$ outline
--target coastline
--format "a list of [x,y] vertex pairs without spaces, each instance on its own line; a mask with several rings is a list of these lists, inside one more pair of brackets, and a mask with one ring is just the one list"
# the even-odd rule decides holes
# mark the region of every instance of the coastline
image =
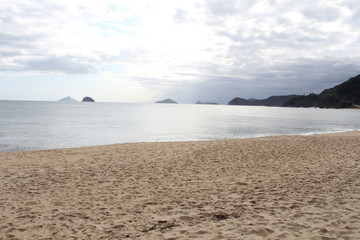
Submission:
[[16,152],[0,152],[0,207],[2,211],[0,218],[0,238],[13,239],[50,238],[54,239],[71,238],[97,239],[101,238],[158,239],[185,239],[189,238],[216,239],[356,239],[360,239],[360,150],[358,144],[360,140],[360,131],[310,135],[289,135],[230,140],[220,140],[185,142],[128,143],[88,147]]
[[317,135],[338,134],[352,132],[359,132],[360,129],[349,129],[347,130],[338,130],[323,132],[308,132],[304,133],[284,134],[279,134],[271,135],[263,134],[265,135],[260,134],[253,136],[247,136],[234,138],[214,139],[186,140],[161,140],[137,141],[123,142],[113,143],[94,145],[89,145],[70,147],[59,147],[34,149],[29,149],[25,148],[23,149],[19,148],[15,150],[4,150],[6,151],[0,149],[0,153],[28,152],[38,151],[57,150],[75,149],[82,148],[86,148],[99,147],[115,145],[124,144],[130,144],[153,143],[166,143],[189,142],[199,142],[216,141],[220,141],[252,139],[271,137],[292,136],[308,136]]

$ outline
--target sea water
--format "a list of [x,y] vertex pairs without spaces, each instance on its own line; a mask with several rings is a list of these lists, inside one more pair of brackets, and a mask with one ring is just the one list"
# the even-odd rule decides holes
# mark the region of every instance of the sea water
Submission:
[[360,130],[360,110],[341,109],[288,108],[274,107],[242,106],[214,105],[177,104],[106,103],[80,103],[17,101],[0,101],[0,151],[16,151],[89,146],[130,142],[184,141],[245,138],[265,136],[299,134],[312,134]]

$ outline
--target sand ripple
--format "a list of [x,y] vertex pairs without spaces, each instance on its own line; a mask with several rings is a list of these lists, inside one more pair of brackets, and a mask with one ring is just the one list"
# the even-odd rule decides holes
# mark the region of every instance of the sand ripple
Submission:
[[309,239],[313,240],[360,239],[360,132],[309,136],[287,136],[252,139],[194,142],[162,143],[141,143],[70,149],[5,153],[0,153],[0,239],[228,239]]

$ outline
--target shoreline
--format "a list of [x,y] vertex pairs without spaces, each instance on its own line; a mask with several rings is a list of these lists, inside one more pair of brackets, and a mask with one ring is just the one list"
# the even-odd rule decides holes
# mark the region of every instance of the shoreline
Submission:
[[191,140],[182,140],[166,141],[168,140],[160,141],[150,141],[130,142],[126,142],[114,143],[97,145],[81,146],[72,147],[54,148],[35,149],[7,151],[1,151],[0,149],[0,154],[3,153],[7,153],[36,151],[57,150],[75,149],[80,148],[85,148],[98,147],[115,145],[124,144],[131,144],[152,143],[168,143],[189,142],[200,142],[215,141],[236,140],[253,139],[271,137],[292,136],[310,136],[317,135],[338,134],[352,132],[359,132],[360,130],[360,129],[355,129],[357,130],[351,129],[353,130],[343,130],[324,132],[314,132],[299,134],[291,134],[269,135],[260,135],[252,137],[247,137],[219,139],[213,139]]
[[32,239],[37,238],[60,239],[72,238],[93,239],[105,238],[124,239],[310,239],[360,239],[360,135],[359,131],[310,135],[288,135],[228,140],[126,143],[87,147],[13,152],[0,152],[0,238],[9,239]]

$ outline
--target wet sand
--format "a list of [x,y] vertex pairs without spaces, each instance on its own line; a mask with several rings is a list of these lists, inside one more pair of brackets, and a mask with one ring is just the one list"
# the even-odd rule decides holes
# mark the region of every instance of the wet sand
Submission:
[[0,239],[303,239],[321,240],[344,239],[360,239],[360,132],[306,136],[285,136],[248,139],[191,142],[149,143],[134,143],[81,148],[20,152],[0,153]]

